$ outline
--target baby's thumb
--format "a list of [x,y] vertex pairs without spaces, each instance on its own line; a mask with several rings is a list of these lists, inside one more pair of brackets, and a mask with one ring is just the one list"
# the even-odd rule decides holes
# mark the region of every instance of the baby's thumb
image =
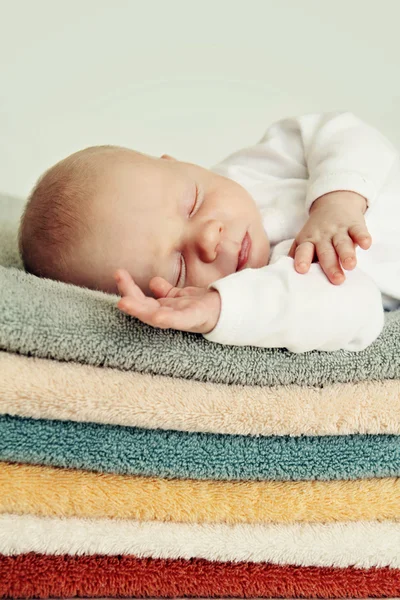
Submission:
[[[155,298],[163,298],[168,296],[170,292],[175,288],[163,278],[158,276],[151,279],[149,283],[149,286]],[[173,295],[171,293],[171,298]]]

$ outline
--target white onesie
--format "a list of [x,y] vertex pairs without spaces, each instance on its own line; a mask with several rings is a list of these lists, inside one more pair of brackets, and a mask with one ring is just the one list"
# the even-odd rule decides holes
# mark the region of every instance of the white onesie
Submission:
[[[212,283],[209,287],[218,290],[221,297],[221,314],[216,327],[203,337],[211,341],[223,344],[286,348],[294,352],[317,350],[333,351],[340,349],[355,351],[361,350],[373,342],[382,330],[384,319],[383,307],[392,309],[400,306],[400,155],[394,146],[379,132],[349,112],[322,113],[281,120],[273,124],[257,144],[234,153],[210,170],[238,182],[251,194],[260,210],[271,247],[271,257],[268,265],[258,269],[245,269]],[[294,238],[307,221],[311,204],[321,195],[338,190],[354,191],[367,199],[366,223],[373,240],[371,248],[366,251],[357,248],[357,267],[352,271],[345,271],[346,281],[340,285],[331,284],[318,263],[313,263],[307,275],[295,272],[293,259],[287,256]]]

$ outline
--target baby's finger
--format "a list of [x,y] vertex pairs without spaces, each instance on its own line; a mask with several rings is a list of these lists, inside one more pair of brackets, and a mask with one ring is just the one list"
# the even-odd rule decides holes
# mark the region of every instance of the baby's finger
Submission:
[[[173,309],[169,307],[161,307],[157,300],[148,297],[144,303],[130,296],[129,297],[125,297],[118,302],[118,308],[123,312],[141,320],[141,321],[154,327],[163,327],[161,323],[166,318],[162,315],[173,311]],[[170,327],[167,323],[165,327]]]
[[313,260],[315,249],[314,243],[310,242],[301,242],[297,247],[295,251],[294,264],[297,272],[303,274],[308,271]]
[[297,248],[297,244],[296,240],[294,240],[288,253],[288,256],[292,258],[294,258],[296,249]]
[[146,297],[140,289],[135,283],[129,273],[124,269],[118,269],[114,276],[118,287],[119,292],[122,297],[127,296],[135,297],[139,299],[142,299]]
[[355,268],[357,260],[356,259],[355,247],[353,242],[351,238],[347,235],[340,233],[334,236],[332,240],[335,249],[342,265],[346,270],[351,270]]
[[149,286],[153,293],[156,298],[164,298],[168,296],[174,288],[168,281],[161,277],[157,276],[152,278],[149,283]]
[[326,242],[319,242],[316,247],[317,254],[320,265],[325,274],[332,283],[337,285],[342,283],[345,278],[341,267],[339,263],[338,257],[332,243]]
[[372,242],[372,238],[367,228],[364,224],[359,224],[349,227],[349,234],[355,243],[356,243],[363,249],[367,249],[371,246]]

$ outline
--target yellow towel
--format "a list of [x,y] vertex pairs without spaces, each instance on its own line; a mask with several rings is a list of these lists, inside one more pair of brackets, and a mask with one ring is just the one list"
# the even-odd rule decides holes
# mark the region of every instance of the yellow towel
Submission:
[[0,413],[37,418],[103,423],[157,429],[250,435],[345,435],[355,433],[380,434],[400,434],[400,380],[368,381],[355,384],[337,384],[321,388],[303,387],[298,385],[270,387],[228,385],[209,383],[109,369],[21,356],[0,351]]
[[108,518],[169,521],[192,523],[274,523],[394,520],[400,520],[400,478],[373,479],[349,481],[249,482],[232,482],[188,480],[173,480],[104,474],[39,466],[0,463],[0,513],[32,514],[40,516]]

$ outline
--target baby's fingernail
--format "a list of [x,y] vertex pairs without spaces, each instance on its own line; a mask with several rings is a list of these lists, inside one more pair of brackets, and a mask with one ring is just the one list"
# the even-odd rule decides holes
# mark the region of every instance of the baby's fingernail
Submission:
[[303,262],[302,262],[298,264],[298,268],[302,270],[307,268],[307,263]]

